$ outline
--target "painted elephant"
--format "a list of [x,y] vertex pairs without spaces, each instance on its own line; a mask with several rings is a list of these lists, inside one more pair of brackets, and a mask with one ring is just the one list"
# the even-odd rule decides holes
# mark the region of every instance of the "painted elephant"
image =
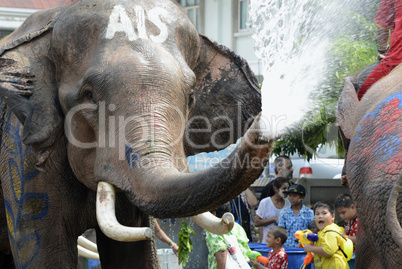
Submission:
[[[235,197],[252,183],[261,174],[275,139],[262,135],[258,113],[261,109],[261,96],[257,81],[245,60],[198,33],[176,2],[165,0],[153,1],[83,0],[65,6],[38,12],[29,17],[23,25],[0,43],[1,147],[0,175],[2,196],[0,200],[2,211],[0,220],[1,252],[6,258],[12,255],[16,268],[75,268],[77,261],[77,237],[89,228],[95,228],[102,268],[159,268],[151,232],[153,216],[160,218],[192,216],[210,210]],[[221,149],[236,141],[240,136],[244,136],[235,151],[221,163],[203,172],[189,174],[186,156],[200,152]]]
[[356,253],[356,268],[399,268],[402,263],[402,230],[400,224],[402,220],[402,199],[399,195],[402,183],[402,67],[398,66],[395,70],[372,86],[359,103],[354,86],[361,84],[353,77],[346,78],[344,88],[338,103],[337,122],[343,134],[344,144],[348,147],[347,158],[345,167],[348,184],[356,204],[362,229],[359,235]]

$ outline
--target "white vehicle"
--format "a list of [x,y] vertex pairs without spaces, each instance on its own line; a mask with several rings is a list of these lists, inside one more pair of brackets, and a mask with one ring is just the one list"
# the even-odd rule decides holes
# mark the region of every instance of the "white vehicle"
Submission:
[[[327,179],[340,179],[342,170],[344,163],[344,159],[338,157],[335,147],[330,147],[327,143],[318,148],[315,156],[309,161],[305,160],[302,155],[294,154],[289,156],[292,162],[294,170],[293,174],[293,178],[304,178]],[[274,161],[277,156],[272,156],[269,161],[269,177],[274,178],[275,176],[273,165]]]

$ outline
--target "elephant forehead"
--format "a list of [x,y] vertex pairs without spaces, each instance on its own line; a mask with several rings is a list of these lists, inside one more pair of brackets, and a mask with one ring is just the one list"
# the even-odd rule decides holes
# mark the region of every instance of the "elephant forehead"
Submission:
[[171,48],[176,47],[175,40],[175,35],[190,31],[195,35],[196,33],[195,29],[182,11],[174,4],[170,1],[165,0],[157,1],[116,1],[93,0],[89,1],[81,1],[73,6],[61,15],[54,27],[52,42],[53,54],[62,61],[69,65],[73,63],[77,65],[77,58],[83,59],[86,56],[86,61],[81,60],[81,65],[90,62],[100,44],[108,43],[113,46],[117,46],[127,43],[136,43],[144,41],[150,42]]

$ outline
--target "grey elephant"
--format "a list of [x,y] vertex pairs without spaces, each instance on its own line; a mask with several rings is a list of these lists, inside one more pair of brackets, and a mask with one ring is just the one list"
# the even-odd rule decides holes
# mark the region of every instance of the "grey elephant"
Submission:
[[371,66],[357,77],[346,77],[343,91],[338,101],[337,122],[340,128],[347,156],[345,164],[346,178],[357,207],[358,215],[362,229],[358,234],[358,241],[356,249],[356,268],[399,268],[402,263],[402,231],[401,227],[402,215],[402,199],[399,194],[402,186],[402,88],[401,80],[402,66],[398,67],[388,75],[372,86],[359,103],[356,92],[374,66]]
[[[259,116],[261,97],[257,81],[245,60],[198,33],[175,2],[167,0],[151,1],[83,0],[65,6],[38,12],[29,17],[23,25],[0,43],[1,147],[1,182],[0,253],[3,261],[13,260],[16,268],[75,268],[77,261],[77,237],[90,228],[95,228],[102,268],[159,268],[155,246],[150,230],[153,218],[186,217],[208,211],[235,197],[245,189],[261,174],[275,139],[262,135]],[[219,164],[205,171],[192,174],[187,173],[186,156],[200,152],[221,149],[236,141],[240,136],[244,136],[233,154]]]

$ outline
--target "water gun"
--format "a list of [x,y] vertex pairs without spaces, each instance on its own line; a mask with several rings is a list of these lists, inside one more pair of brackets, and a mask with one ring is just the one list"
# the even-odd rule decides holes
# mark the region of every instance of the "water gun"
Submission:
[[[299,244],[300,242],[304,248],[305,244],[312,244],[318,240],[318,235],[312,232],[308,229],[307,229],[300,231],[300,230],[295,232],[295,237],[299,240]],[[304,260],[304,266],[303,268],[307,265],[313,262],[313,254],[310,252],[308,252]]]
[[266,257],[262,256],[262,254],[257,251],[250,251],[249,255],[248,255],[250,259],[257,261],[265,265],[266,266],[267,266],[269,259]]

